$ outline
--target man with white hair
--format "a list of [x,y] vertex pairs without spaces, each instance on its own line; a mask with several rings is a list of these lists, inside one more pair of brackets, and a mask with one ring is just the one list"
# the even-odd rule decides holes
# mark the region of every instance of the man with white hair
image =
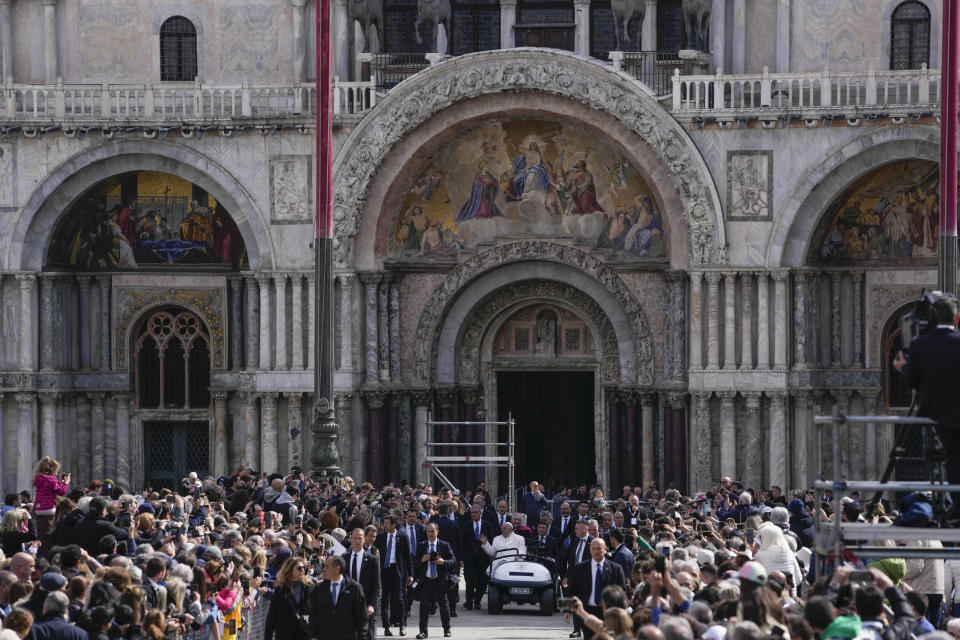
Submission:
[[89,640],[89,636],[86,631],[70,624],[68,619],[69,598],[63,591],[53,591],[46,597],[43,607],[43,614],[34,624],[32,628],[32,637],[38,640]]
[[[518,555],[527,553],[526,543],[523,537],[515,533],[513,525],[509,521],[505,521],[501,529],[502,534],[495,537],[492,543],[487,540],[485,535],[481,534],[480,541],[485,552],[492,558],[496,558],[498,553],[504,550],[515,549]],[[510,556],[499,558],[494,564],[494,569],[501,561],[510,559]]]

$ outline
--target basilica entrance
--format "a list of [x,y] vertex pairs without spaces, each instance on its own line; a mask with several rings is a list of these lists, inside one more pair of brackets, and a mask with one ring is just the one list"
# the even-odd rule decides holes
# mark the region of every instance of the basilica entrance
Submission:
[[516,478],[518,487],[536,479],[553,491],[562,486],[596,482],[594,423],[594,372],[560,371],[554,372],[502,371],[497,373],[497,403],[500,420],[505,420],[510,413],[516,421]]
[[145,485],[157,490],[163,488],[178,489],[182,480],[193,470],[202,478],[209,473],[209,424],[205,422],[158,422],[144,422],[145,464]]

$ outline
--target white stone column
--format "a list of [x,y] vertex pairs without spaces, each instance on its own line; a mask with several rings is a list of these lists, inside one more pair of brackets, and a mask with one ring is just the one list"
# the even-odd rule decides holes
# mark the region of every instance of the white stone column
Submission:
[[303,466],[306,461],[303,458],[302,400],[302,393],[296,392],[288,392],[283,394],[287,402],[287,451],[288,457],[286,468],[294,466]]
[[785,488],[787,477],[787,466],[786,410],[786,395],[784,391],[777,390],[769,393],[770,403],[770,420],[768,456],[768,479],[767,486],[775,485]]
[[389,324],[389,365],[390,379],[396,381],[401,379],[400,351],[401,347],[400,338],[400,311],[399,284],[396,276],[389,286],[388,314]]
[[131,448],[130,417],[130,402],[131,394],[127,392],[119,392],[114,394],[116,406],[116,457],[117,481],[121,487],[128,490],[132,488],[134,481],[131,470],[132,453]]
[[378,304],[377,311],[378,333],[379,365],[379,380],[385,383],[390,381],[390,342],[389,319],[389,284],[386,278],[378,287]]
[[[314,317],[314,311],[316,308],[316,286],[314,273],[309,273],[307,277],[308,301],[308,316],[310,319],[307,334],[308,341],[307,352],[308,369],[315,371],[315,365],[316,355],[315,351],[316,331],[316,321]],[[350,319],[351,324],[355,319]]]
[[704,276],[707,282],[708,300],[708,327],[707,334],[708,358],[707,369],[718,369],[720,364],[719,353],[720,342],[719,321],[719,284],[722,273],[714,271],[707,271]]
[[[850,432],[848,428],[840,427],[840,452],[841,462],[840,467],[842,475],[849,476],[850,468]],[[834,415],[850,415],[850,402],[852,395],[852,391],[848,389],[833,390],[834,404]],[[825,451],[830,451],[828,459],[833,460],[832,447],[832,425],[823,430],[823,446]],[[833,477],[833,467],[831,467],[829,478]]]
[[862,271],[855,271],[851,274],[853,287],[852,291],[853,303],[852,316],[853,314],[853,368],[863,368],[864,364],[863,357],[863,351],[862,328],[867,321],[863,316],[862,293],[864,274]]
[[511,49],[515,47],[515,34],[514,25],[516,24],[517,12],[517,0],[500,0],[500,30],[501,36],[500,49]]
[[788,351],[787,347],[789,338],[787,288],[787,283],[789,275],[789,271],[773,271],[772,275],[775,285],[775,301],[774,315],[775,319],[774,334],[775,351],[774,360],[774,368],[778,370],[786,369],[788,365]]
[[352,80],[350,69],[350,27],[347,6],[347,0],[334,0],[333,11],[333,38],[332,47],[334,55],[334,66],[333,75],[345,82]]
[[735,408],[736,391],[721,391],[717,393],[721,400],[720,421],[720,472],[722,476],[736,477],[737,469],[736,415]]
[[840,369],[842,356],[841,327],[841,298],[842,272],[838,271],[832,271],[831,277],[831,367]]
[[757,333],[758,354],[757,357],[757,368],[766,370],[770,368],[769,337],[769,308],[768,304],[769,292],[768,274],[765,272],[757,272],[757,312],[758,316]]
[[57,0],[43,0],[44,34],[44,58],[45,84],[56,84],[59,75],[58,60],[57,15],[56,16],[57,4]]
[[90,405],[86,396],[80,392],[75,399],[76,429],[77,436],[78,484],[87,484],[91,479],[91,434]]
[[726,23],[725,14],[726,0],[712,0],[712,5],[711,22],[709,40],[710,47],[713,58],[713,69],[726,69],[725,50],[725,31]]
[[412,393],[415,409],[414,413],[415,417],[415,433],[414,446],[415,452],[414,461],[417,472],[417,478],[418,482],[429,482],[429,472],[423,468],[426,455],[426,450],[422,443],[427,442],[427,432],[426,423],[430,398],[430,392],[427,390],[417,390]]
[[80,368],[85,371],[91,368],[90,319],[90,291],[91,277],[87,276],[77,276],[79,292],[79,313],[78,311],[79,331]]
[[291,0],[291,4],[293,9],[293,39],[291,44],[292,48],[293,78],[294,82],[303,82],[306,78],[306,64],[307,48],[306,19],[305,10],[306,0]]
[[703,368],[701,331],[702,327],[702,290],[701,286],[702,272],[696,271],[690,273],[691,288],[690,301],[690,369],[695,371]]
[[809,329],[808,340],[808,363],[811,368],[818,368],[822,365],[821,350],[820,303],[821,294],[820,281],[821,274],[817,270],[809,273],[807,302],[808,310],[807,320]]
[[808,313],[806,296],[808,288],[808,277],[805,271],[796,271],[794,276],[793,338],[794,348],[794,367],[803,369],[807,366],[807,351],[808,347],[806,338],[808,334],[807,317]]
[[105,392],[91,392],[87,394],[91,404],[90,416],[91,424],[91,471],[92,479],[103,480],[105,468],[105,450],[106,442],[104,406]]
[[[878,478],[882,472],[882,468],[886,463],[880,464],[881,457],[886,456],[880,456],[878,446],[882,438],[878,437],[879,433],[878,428],[875,424],[862,425],[865,431],[864,443],[863,468],[865,478]],[[864,415],[876,415],[879,392],[874,389],[869,389],[862,392]]]
[[641,406],[641,466],[643,486],[647,486],[650,481],[655,479],[654,452],[656,446],[654,434],[654,402],[656,398],[655,394],[649,393],[640,394]]
[[[791,454],[792,470],[790,486],[794,488],[808,488],[812,480],[810,469],[809,459],[812,454],[808,447],[808,432],[814,428],[810,417],[811,395],[809,391],[797,391],[792,393],[794,410],[794,416],[793,435],[791,439]],[[788,487],[782,487],[786,492]]]
[[239,371],[244,368],[243,349],[245,341],[243,327],[244,310],[243,305],[243,278],[239,276],[232,276],[228,278],[229,284],[229,336],[230,370]]
[[[641,49],[645,51],[657,51],[657,7],[656,0],[645,0],[645,9],[644,18],[641,27]],[[648,482],[654,478],[644,478],[644,482]]]
[[278,443],[277,399],[278,395],[274,393],[262,393],[261,397],[261,434],[260,457],[260,470],[274,470],[279,468]]
[[791,20],[791,0],[777,0],[776,29],[776,73],[788,73],[790,69]]
[[378,313],[378,294],[377,287],[382,275],[378,273],[363,273],[360,277],[365,286],[365,343],[364,347],[365,361],[365,383],[374,384],[379,381],[380,364],[379,360]]
[[[292,359],[291,366],[293,370],[301,370],[304,368],[303,327],[304,314],[303,309],[303,295],[302,286],[303,278],[301,273],[290,273],[291,281],[292,311],[291,326],[292,339],[291,346]],[[313,316],[309,313],[308,319]]]
[[16,489],[25,488],[32,486],[32,474],[33,466],[37,460],[37,435],[34,425],[35,415],[34,392],[20,392],[15,394],[18,407],[17,438],[16,446],[17,452],[17,476]]
[[575,46],[574,50],[576,54],[586,56],[590,55],[590,0],[574,0],[575,38]]
[[354,349],[353,338],[356,326],[355,319],[353,295],[354,283],[356,278],[355,274],[344,273],[338,276],[340,284],[341,308],[341,317],[339,325],[341,342],[339,369],[346,371],[353,371],[353,353]]
[[352,401],[353,391],[336,391],[335,396],[335,404],[337,419],[340,425],[340,436],[337,441],[338,451],[341,457],[341,467],[345,475],[354,474],[360,469],[353,463],[360,457],[354,454],[354,439]]
[[99,330],[99,371],[108,371],[112,369],[111,364],[111,296],[110,292],[112,281],[110,276],[97,276],[100,307],[98,320]]
[[57,448],[56,437],[56,395],[53,393],[40,393],[39,398],[41,407],[40,418],[40,454],[57,458],[60,454]]
[[36,276],[32,274],[20,274],[16,276],[20,286],[20,307],[19,311],[20,331],[18,338],[19,344],[20,368],[25,371],[35,371],[34,344],[34,294],[36,287]]
[[224,390],[217,390],[212,392],[214,407],[214,415],[213,472],[216,477],[229,473],[227,419],[227,408],[228,392]]
[[275,370],[282,371],[289,369],[289,363],[287,355],[287,316],[286,291],[287,273],[279,273],[274,275],[275,295],[276,338],[275,353]]
[[4,83],[13,79],[13,59],[11,6],[12,0],[0,0],[0,80]]
[[731,370],[736,368],[736,288],[737,272],[724,272],[724,303],[725,311],[723,368]]
[[245,343],[246,354],[245,367],[247,371],[254,371],[258,368],[259,358],[259,309],[260,299],[257,280],[253,275],[245,275],[244,279],[245,291],[245,313],[246,317],[245,328]]
[[691,491],[699,491],[710,486],[711,480],[712,445],[710,419],[710,402],[711,392],[698,391],[693,393],[693,401],[689,448],[690,471],[691,477],[690,485]]
[[745,70],[746,12],[746,0],[733,0],[733,27],[732,50],[731,73],[736,74],[743,74]]
[[243,446],[242,451],[243,457],[242,464],[256,467],[260,460],[258,450],[260,446],[260,437],[257,410],[257,393],[247,391],[240,394],[241,404],[241,418],[243,426]]
[[39,336],[40,370],[48,370],[54,367],[54,345],[55,341],[54,330],[54,309],[53,294],[54,283],[51,275],[43,275],[39,277],[40,293],[40,327]]
[[[270,319],[270,298],[271,278],[265,275],[257,276],[260,302],[259,309],[260,313],[259,328],[259,370],[269,370],[272,368],[271,363],[271,334],[270,330],[272,323]],[[255,459],[250,461],[255,464]]]
[[746,414],[742,434],[742,442],[739,449],[740,467],[738,476],[743,482],[745,486],[761,487],[762,475],[762,467],[760,463],[760,454],[763,442],[761,406],[762,394],[758,392],[744,392]]
[[754,368],[753,351],[752,322],[753,312],[753,288],[754,275],[751,273],[743,273],[741,279],[741,313],[742,317],[741,322],[741,359],[740,370],[750,370]]

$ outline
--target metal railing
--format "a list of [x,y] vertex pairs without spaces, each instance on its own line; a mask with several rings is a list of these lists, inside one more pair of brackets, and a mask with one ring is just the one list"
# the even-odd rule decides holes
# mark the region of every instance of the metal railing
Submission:
[[657,97],[670,95],[673,84],[673,77],[675,73],[687,73],[691,70],[688,61],[680,59],[677,52],[664,52],[650,51],[632,52],[610,51],[608,56],[614,68],[623,71],[648,86]]
[[371,80],[377,92],[385,93],[406,79],[429,67],[431,62],[427,59],[427,54],[419,53],[381,53],[377,54],[366,54],[362,60],[369,61]]
[[[265,623],[270,606],[270,602],[260,597],[253,609],[242,611],[242,617],[245,625],[238,631],[238,640],[260,640],[264,637]],[[209,626],[205,625],[198,629],[189,629],[186,633],[176,636],[177,640],[208,640],[211,636]]]

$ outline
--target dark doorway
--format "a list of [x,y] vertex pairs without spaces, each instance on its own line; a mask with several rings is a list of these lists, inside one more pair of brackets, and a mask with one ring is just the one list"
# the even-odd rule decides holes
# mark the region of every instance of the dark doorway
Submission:
[[546,485],[551,492],[562,486],[596,482],[594,427],[594,374],[590,372],[499,372],[497,376],[498,405],[499,419],[505,421],[510,413],[516,421],[516,483],[521,487],[535,479]]
[[209,425],[205,422],[144,422],[144,437],[145,485],[157,490],[161,488],[178,489],[182,480],[192,471],[196,471],[199,477],[209,474]]

